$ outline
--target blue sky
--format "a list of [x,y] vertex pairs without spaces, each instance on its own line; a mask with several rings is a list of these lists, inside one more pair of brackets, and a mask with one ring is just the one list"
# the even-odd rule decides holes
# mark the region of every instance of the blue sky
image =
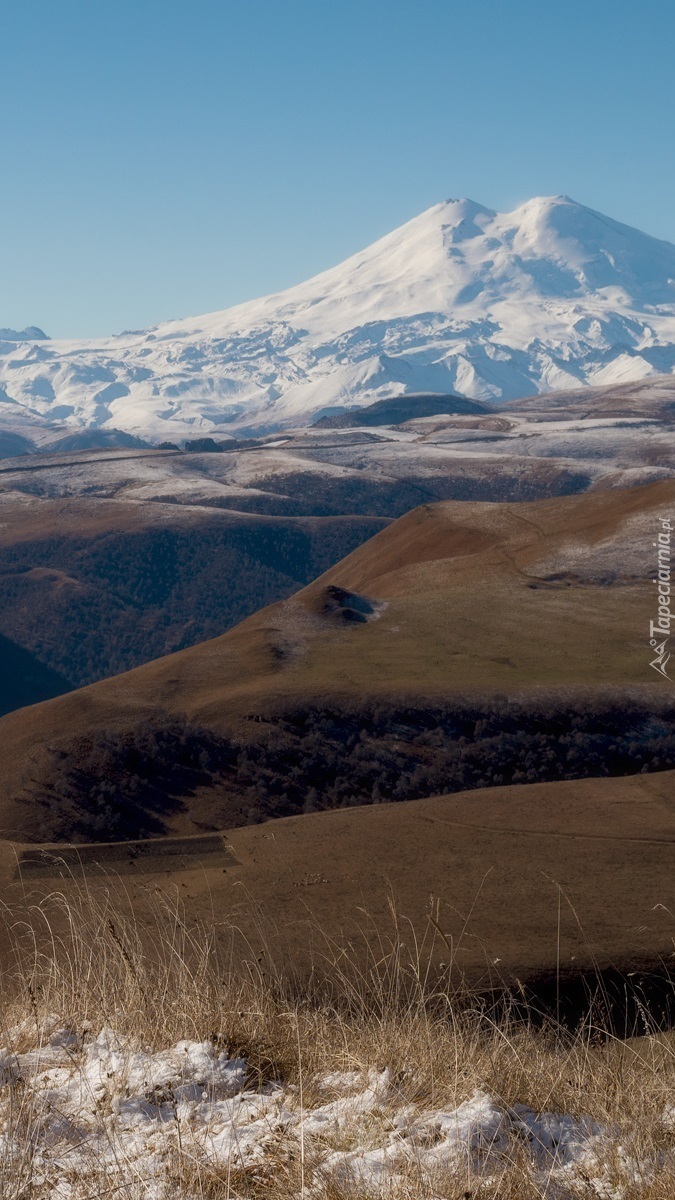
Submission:
[[4,249],[1,266],[0,325],[41,324],[53,337],[98,335],[219,308],[287,286],[334,264],[442,198],[466,196],[505,211],[532,195],[563,193],[658,236],[675,241],[675,7],[671,3],[529,0],[267,0],[25,0],[3,8],[0,89],[2,112],[0,203]]

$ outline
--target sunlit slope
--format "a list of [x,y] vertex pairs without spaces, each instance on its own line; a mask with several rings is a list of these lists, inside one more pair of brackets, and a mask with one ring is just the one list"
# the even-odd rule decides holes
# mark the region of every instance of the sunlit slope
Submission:
[[[275,940],[299,961],[315,929],[360,946],[366,929],[373,942],[391,932],[391,902],[412,921],[418,934],[429,933],[428,914],[435,915],[447,940],[436,939],[436,963],[453,954],[457,968],[474,984],[487,984],[554,970],[558,950],[563,974],[591,967],[638,965],[658,957],[672,962],[672,867],[675,850],[675,771],[613,780],[585,780],[483,790],[414,801],[311,814],[230,832],[226,839],[236,859],[218,879],[193,872],[186,884],[197,906],[205,915],[214,889],[220,912],[229,915],[254,946],[260,938],[260,923],[254,900],[274,922]],[[317,954],[324,943],[316,931],[313,942]],[[412,944],[408,926],[402,935]]]
[[673,509],[675,483],[665,482],[656,486],[517,505],[439,505],[418,509],[375,538],[301,594],[297,603],[316,610],[326,585],[338,585],[387,605],[378,618],[347,632],[332,625],[329,634],[309,641],[306,657],[295,664],[293,674],[324,684],[415,687],[518,687],[539,684],[651,683],[658,679],[649,667],[648,624],[655,611],[655,590],[651,582],[660,517]]
[[0,793],[5,831],[20,831],[29,819],[32,779],[49,776],[49,763],[67,755],[75,739],[87,739],[101,731],[133,731],[152,718],[187,720],[220,735],[257,736],[260,716],[334,698],[347,707],[380,697],[436,700],[471,695],[558,695],[563,706],[567,695],[628,687],[656,696],[672,695],[672,685],[651,669],[647,630],[654,612],[653,543],[660,518],[674,509],[675,482],[668,481],[641,488],[590,494],[519,505],[444,503],[420,508],[388,527],[295,597],[262,610],[220,638],[155,661],[133,671],[8,716],[0,722],[4,768]]
[[672,963],[672,868],[675,845],[675,771],[608,780],[595,779],[495,788],[413,801],[303,815],[206,836],[111,846],[40,849],[0,844],[0,886],[6,901],[58,890],[68,897],[100,885],[136,914],[147,904],[148,889],[178,890],[190,919],[211,919],[215,910],[228,948],[232,927],[238,931],[244,955],[285,962],[302,970],[312,961],[319,967],[347,944],[356,962],[362,962],[368,946],[381,955],[393,933],[392,904],[400,915],[398,934],[414,956],[415,941],[426,946],[436,967],[452,958],[457,975],[478,988],[559,975],[564,980],[583,970],[613,967],[628,970]]

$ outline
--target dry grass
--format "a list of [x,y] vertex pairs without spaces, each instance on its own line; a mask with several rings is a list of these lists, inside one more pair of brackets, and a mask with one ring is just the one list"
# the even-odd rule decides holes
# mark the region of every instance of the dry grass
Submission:
[[[99,1140],[87,1138],[75,1124],[55,1133],[53,1104],[32,1085],[26,1070],[1,1090],[0,1195],[7,1200],[39,1200],[43,1197],[179,1197],[215,1200],[293,1200],[310,1196],[323,1200],[521,1200],[605,1197],[615,1200],[673,1200],[675,1185],[675,1042],[669,1033],[648,1028],[643,1037],[621,1043],[585,1022],[573,1033],[508,1010],[494,1012],[450,991],[429,969],[436,930],[431,920],[427,939],[417,943],[393,912],[391,929],[370,946],[369,961],[318,938],[313,978],[301,981],[284,974],[270,949],[263,964],[244,948],[235,929],[226,950],[213,925],[188,924],[178,900],[158,889],[149,892],[145,911],[131,919],[114,906],[106,887],[81,884],[74,898],[57,892],[35,904],[2,912],[13,951],[1,981],[1,1042],[18,1056],[47,1045],[53,1028],[68,1028],[76,1038],[73,1062],[102,1027],[111,1027],[150,1050],[161,1050],[183,1038],[209,1042],[247,1060],[247,1091],[259,1092],[274,1080],[283,1084],[284,1105],[294,1120],[271,1121],[259,1155],[218,1157],[180,1116],[178,1105],[165,1104],[165,1145],[159,1166],[131,1160],[113,1142],[114,1096],[96,1096],[94,1122]],[[511,1127],[505,1145],[495,1143],[433,1169],[406,1141],[389,1177],[375,1180],[324,1169],[328,1155],[392,1145],[397,1153],[397,1115],[406,1109],[420,1128],[419,1146],[426,1151],[438,1135],[429,1134],[429,1114],[450,1112],[483,1092],[507,1115],[517,1106],[594,1121],[606,1131],[593,1159],[562,1175],[553,1160],[546,1166],[521,1131]],[[355,1071],[361,1079],[389,1071],[387,1094],[374,1108],[352,1109],[318,1136],[302,1133],[313,1112],[345,1093],[330,1075]],[[44,1148],[54,1141],[54,1175],[45,1170]],[[101,1130],[110,1141],[105,1162],[98,1156]],[[69,1171],[69,1147],[77,1150],[79,1166]]]

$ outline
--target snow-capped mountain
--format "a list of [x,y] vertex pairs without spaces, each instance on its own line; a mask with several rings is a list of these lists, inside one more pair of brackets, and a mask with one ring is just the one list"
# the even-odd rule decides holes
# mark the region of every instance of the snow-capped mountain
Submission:
[[20,331],[7,328],[0,328],[0,341],[20,342],[38,340],[48,340],[47,335],[39,327],[33,326],[29,326]]
[[675,371],[675,246],[616,222],[565,197],[535,198],[508,214],[497,213],[466,199],[441,202],[338,266],[288,290],[209,315],[171,322],[99,341],[7,341],[0,343],[0,424],[61,422],[74,427],[116,428],[154,439],[305,424],[328,410],[361,405],[400,392],[458,392],[470,397],[497,402],[546,391],[633,380]]

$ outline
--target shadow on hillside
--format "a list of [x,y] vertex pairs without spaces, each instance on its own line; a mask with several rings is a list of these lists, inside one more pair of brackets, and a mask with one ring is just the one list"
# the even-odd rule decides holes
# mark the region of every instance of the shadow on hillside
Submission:
[[49,753],[36,768],[23,797],[36,813],[25,832],[32,841],[108,841],[160,836],[170,831],[172,815],[186,811],[190,799],[203,792],[188,814],[195,831],[231,828],[277,817],[384,802],[394,802],[497,786],[631,775],[675,768],[675,705],[665,697],[642,702],[624,694],[511,701],[504,697],[414,705],[399,699],[309,705],[250,713],[246,733],[228,737],[161,713],[129,730],[104,731]]
[[184,809],[188,799],[198,788],[212,783],[214,769],[222,770],[227,758],[227,744],[207,730],[159,716],[130,731],[103,731],[96,738],[76,738],[67,750],[53,752],[42,766],[40,779],[31,781],[34,791],[29,801],[36,815],[31,829],[33,841],[56,842],[62,841],[105,842],[160,837],[171,831],[167,819]]
[[507,1012],[512,1020],[529,1022],[536,1027],[546,1026],[561,1027],[575,1033],[584,1026],[592,1039],[648,1037],[675,1028],[675,966],[658,959],[624,965],[620,964],[557,974],[553,971],[527,977],[516,984],[498,983],[491,989],[480,993],[470,1002],[497,1018]]

